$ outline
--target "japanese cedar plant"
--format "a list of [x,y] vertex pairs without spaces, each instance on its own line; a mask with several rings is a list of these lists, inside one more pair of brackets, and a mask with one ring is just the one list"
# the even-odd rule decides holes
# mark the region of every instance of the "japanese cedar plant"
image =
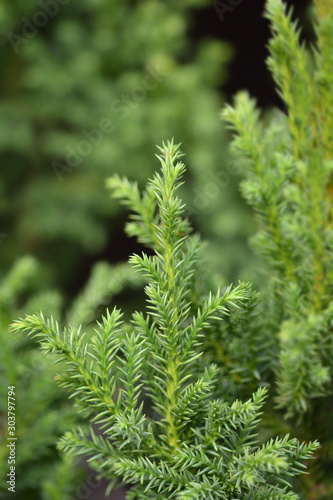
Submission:
[[224,375],[203,349],[206,334],[236,308],[242,308],[250,299],[249,288],[244,285],[208,291],[200,284],[202,256],[202,244],[197,234],[193,234],[188,221],[182,217],[184,206],[176,193],[185,170],[178,147],[171,142],[160,148],[161,171],[155,175],[141,195],[135,183],[115,176],[108,181],[109,188],[135,212],[126,230],[151,249],[152,254],[133,255],[130,260],[132,266],[143,274],[146,280],[146,312],[134,312],[130,322],[123,322],[121,311],[116,307],[96,323],[95,334],[87,337],[82,329],[69,325],[62,330],[54,319],[48,320],[41,314],[27,316],[13,324],[13,331],[27,334],[39,341],[44,353],[56,353],[65,365],[58,378],[62,385],[68,389],[90,424],[67,432],[60,442],[60,449],[89,457],[90,465],[110,481],[110,490],[119,480],[129,485],[128,499],[252,499],[299,499],[290,486],[291,477],[304,469],[303,460],[311,457],[318,443],[302,444],[286,435],[260,445],[257,431],[267,390],[260,386],[247,401],[227,400],[218,381]]

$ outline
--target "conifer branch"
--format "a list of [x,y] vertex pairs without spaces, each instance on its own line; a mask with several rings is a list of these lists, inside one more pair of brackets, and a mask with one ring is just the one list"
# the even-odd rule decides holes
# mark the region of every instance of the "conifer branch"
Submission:
[[108,183],[137,213],[131,232],[154,249],[154,256],[133,256],[130,263],[146,276],[147,315],[135,311],[130,327],[122,325],[120,311],[116,308],[99,322],[92,338],[80,333],[80,329],[69,327],[60,332],[57,322],[45,320],[42,315],[29,316],[12,324],[14,331],[28,334],[38,339],[44,352],[58,352],[68,367],[59,380],[69,389],[87,418],[105,432],[101,435],[92,430],[78,429],[66,434],[59,445],[64,451],[86,455],[94,468],[110,481],[110,490],[118,479],[132,486],[127,498],[229,499],[246,498],[252,499],[287,498],[297,499],[284,479],[286,474],[295,475],[303,469],[301,461],[308,458],[318,446],[316,442],[303,447],[286,436],[259,447],[256,431],[267,390],[260,387],[247,402],[227,402],[218,382],[222,376],[216,363],[211,362],[203,350],[204,334],[222,322],[230,312],[249,300],[249,286],[227,287],[223,293],[218,290],[202,297],[200,306],[192,301],[195,271],[200,263],[201,244],[197,235],[192,235],[188,222],[182,219],[183,204],[176,194],[185,167],[180,161],[179,147],[170,142],[160,147],[161,172],[155,175],[142,198],[136,187],[124,180]]
[[278,380],[278,405],[286,410],[287,416],[301,415],[310,410],[312,400],[329,393],[333,368],[331,352],[332,318],[331,300],[333,271],[331,258],[332,210],[333,126],[331,108],[333,90],[332,37],[333,16],[332,1],[314,0],[315,26],[318,38],[314,53],[314,65],[310,59],[310,54],[300,40],[300,32],[282,0],[267,0],[266,16],[270,21],[273,35],[269,43],[270,56],[268,63],[288,114],[276,113],[264,128],[254,101],[243,92],[236,97],[234,107],[227,106],[222,116],[236,135],[232,147],[247,166],[247,178],[242,184],[243,194],[258,215],[261,229],[253,241],[271,271],[275,289],[276,330],[272,332],[280,351],[275,367]]

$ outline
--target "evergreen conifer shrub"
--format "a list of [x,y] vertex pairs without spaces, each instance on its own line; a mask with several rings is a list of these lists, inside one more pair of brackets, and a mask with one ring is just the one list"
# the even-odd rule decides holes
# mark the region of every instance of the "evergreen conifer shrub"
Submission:
[[141,195],[135,183],[115,176],[108,181],[109,187],[134,213],[126,231],[153,250],[153,254],[132,255],[130,263],[146,277],[146,313],[134,312],[130,322],[123,322],[121,311],[116,307],[98,322],[93,336],[88,336],[79,328],[70,326],[60,329],[56,321],[45,319],[43,315],[30,315],[13,323],[13,330],[38,339],[44,353],[57,353],[65,366],[58,379],[68,389],[90,425],[67,432],[60,442],[60,448],[68,452],[87,456],[92,467],[110,481],[109,490],[120,480],[129,485],[128,499],[251,499],[298,499],[298,495],[292,491],[290,479],[304,470],[304,460],[310,458],[318,446],[317,442],[302,444],[287,435],[260,444],[257,431],[267,390],[260,386],[247,401],[227,401],[218,381],[223,374],[202,348],[206,333],[225,318],[231,308],[242,307],[249,299],[248,286],[242,285],[206,292],[201,285],[202,244],[197,234],[193,234],[188,221],[181,217],[184,207],[177,193],[185,167],[181,161],[179,147],[170,142],[160,148],[161,171],[155,174]]

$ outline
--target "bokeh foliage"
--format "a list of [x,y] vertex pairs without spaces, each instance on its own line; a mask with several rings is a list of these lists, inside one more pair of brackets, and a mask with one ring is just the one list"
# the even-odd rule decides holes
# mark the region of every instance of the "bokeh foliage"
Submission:
[[[246,254],[241,244],[251,231],[251,225],[241,223],[242,217],[247,213],[239,202],[234,173],[224,187],[223,172],[228,164],[226,136],[218,119],[218,110],[223,102],[218,89],[226,79],[225,65],[232,55],[230,47],[214,39],[191,40],[190,30],[200,9],[211,4],[206,0],[197,0],[161,2],[156,0],[134,1],[105,0],[74,2],[29,2],[4,0],[0,10],[0,27],[4,40],[0,48],[2,81],[0,85],[0,153],[5,172],[2,178],[0,213],[1,231],[10,235],[2,249],[2,267],[12,263],[17,256],[26,252],[32,253],[48,265],[44,279],[70,288],[74,275],[79,282],[80,270],[89,259],[97,258],[116,237],[119,226],[119,207],[110,201],[103,180],[115,171],[141,181],[152,174],[150,156],[162,139],[174,137],[183,144],[189,166],[189,182],[184,196],[195,224],[204,228],[204,236],[213,235],[219,242],[224,235],[237,245],[224,246],[231,256],[227,266],[216,250],[212,255],[220,272],[232,274]],[[230,208],[234,203],[236,216],[230,216]],[[222,182],[215,179],[214,174],[222,175]]]

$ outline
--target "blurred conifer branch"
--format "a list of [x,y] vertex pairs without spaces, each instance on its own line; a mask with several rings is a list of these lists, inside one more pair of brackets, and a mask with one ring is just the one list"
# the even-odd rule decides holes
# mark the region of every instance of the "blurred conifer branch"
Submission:
[[228,106],[224,109],[223,117],[235,134],[232,147],[246,163],[247,178],[242,184],[243,195],[259,216],[261,228],[254,241],[259,252],[266,260],[280,310],[275,321],[280,353],[276,370],[278,385],[278,405],[286,411],[287,416],[301,415],[313,408],[313,399],[331,393],[333,363],[332,327],[333,315],[332,291],[333,267],[332,255],[333,233],[332,221],[333,125],[333,0],[314,0],[316,42],[311,55],[300,41],[300,31],[281,0],[267,0],[266,15],[271,24],[273,36],[269,44],[270,55],[268,63],[281,97],[286,105],[287,113],[275,113],[268,125],[264,125],[253,100],[244,92],[236,95],[234,107]]

